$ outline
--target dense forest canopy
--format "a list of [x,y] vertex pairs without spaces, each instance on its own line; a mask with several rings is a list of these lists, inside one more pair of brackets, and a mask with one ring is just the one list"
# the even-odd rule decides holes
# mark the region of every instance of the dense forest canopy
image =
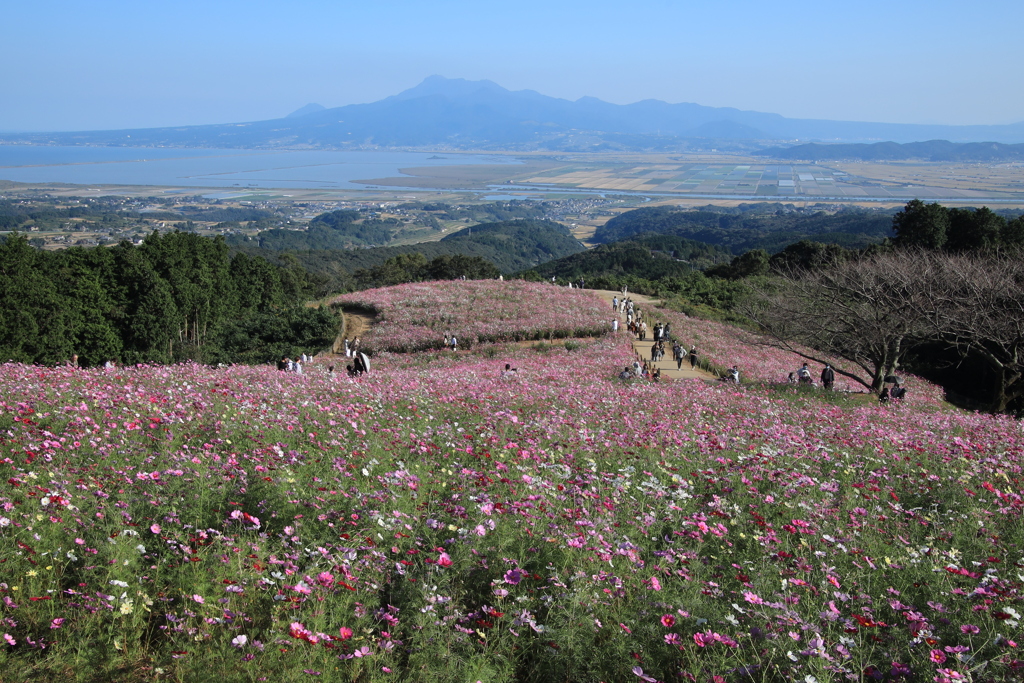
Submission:
[[110,360],[129,363],[193,360],[204,362],[262,362],[319,350],[334,340],[339,320],[325,309],[308,308],[303,305],[316,288],[316,280],[296,264],[284,268],[243,253],[230,257],[224,239],[211,239],[184,232],[151,235],[138,247],[125,241],[112,248],[72,248],[56,252],[33,249],[23,235],[11,235],[0,244],[0,360],[52,364],[66,361],[76,354],[81,365],[98,365]]
[[544,202],[539,202],[519,200],[510,200],[480,204],[458,205],[441,202],[412,202],[404,204],[398,207],[409,210],[420,210],[432,213],[438,220],[460,221],[469,220],[483,223],[508,221],[516,219],[539,219],[544,218],[547,212]]
[[[429,261],[442,257],[462,257],[485,260],[500,272],[507,274],[518,272],[564,256],[584,251],[584,247],[575,239],[564,225],[552,221],[514,220],[498,223],[482,224],[463,229],[440,240],[409,245],[369,248],[296,251],[290,253],[302,266],[326,281],[323,294],[350,290],[362,286],[353,278],[356,271],[369,271],[400,255],[419,254]],[[275,259],[279,255],[270,250],[263,250],[251,242],[235,243],[234,250]]]
[[736,253],[758,248],[773,252],[802,239],[829,242],[852,248],[862,248],[892,236],[892,211],[845,208],[838,211],[799,211],[772,204],[743,207],[747,210],[681,210],[676,207],[645,207],[626,212],[610,220],[595,232],[594,241],[602,244],[649,232],[674,235],[725,247]]
[[720,247],[671,235],[648,234],[617,242],[599,245],[593,249],[542,264],[533,269],[544,279],[554,277],[558,280],[577,280],[581,278],[592,281],[595,277],[607,277],[631,275],[641,275],[649,280],[683,276],[696,269],[700,270],[729,259],[731,253]]

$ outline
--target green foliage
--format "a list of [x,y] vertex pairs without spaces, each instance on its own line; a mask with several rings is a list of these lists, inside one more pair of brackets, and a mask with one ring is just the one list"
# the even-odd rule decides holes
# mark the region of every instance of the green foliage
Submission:
[[896,235],[892,243],[898,247],[913,247],[932,250],[937,249],[961,253],[1007,247],[1013,248],[1024,246],[1024,215],[1010,220],[986,207],[976,208],[946,208],[936,203],[926,204],[916,199],[909,202],[904,209],[893,217],[893,229]]
[[420,253],[408,253],[392,257],[379,266],[369,269],[359,269],[353,275],[358,288],[373,288],[390,286],[404,283],[431,280],[478,279],[496,279],[501,272],[489,262],[480,257],[469,257],[458,254],[452,255],[441,255],[429,261]]
[[571,234],[568,228],[559,223],[551,221],[527,220],[516,220],[504,222],[476,225],[451,234],[441,240],[442,245],[450,244],[469,243],[491,250],[495,255],[494,264],[506,272],[524,269],[524,266],[512,267],[513,259],[505,256],[513,257],[517,265],[524,262],[528,266],[535,266],[569,254],[581,252],[585,249]]
[[706,267],[728,258],[728,252],[720,248],[675,236],[648,234],[625,241],[598,246],[593,249],[546,263],[533,269],[544,281],[554,277],[560,282],[577,281],[582,277],[588,282],[594,282],[596,278],[615,278],[633,275],[649,280],[686,276],[696,268]]
[[909,202],[904,209],[893,217],[894,244],[901,247],[918,247],[928,249],[939,249],[945,244],[949,227],[949,217],[947,211],[939,204],[926,204],[920,200],[916,199]]
[[626,239],[645,233],[673,235],[724,247],[736,253],[759,248],[773,253],[800,239],[822,240],[821,236],[829,235],[829,241],[839,241],[850,247],[862,248],[891,236],[891,212],[846,207],[837,211],[813,210],[798,210],[790,205],[758,204],[742,206],[734,210],[714,207],[693,211],[670,206],[646,207],[627,212],[613,218],[595,231],[594,242],[607,243]]
[[730,279],[741,279],[746,277],[767,274],[769,269],[769,254],[762,249],[754,249],[734,258],[730,264],[724,264],[708,269],[705,275]]
[[[396,267],[396,261],[385,267],[388,261],[397,257],[415,255],[431,262],[443,256],[454,259],[454,277],[496,277],[499,272],[512,273],[537,266],[548,261],[584,251],[584,247],[560,224],[547,221],[514,220],[509,222],[477,225],[457,232],[440,241],[395,247],[298,251],[283,256],[278,252],[261,248],[258,243],[228,240],[237,252],[266,257],[284,265],[284,258],[292,258],[310,274],[323,294],[422,279],[405,275],[406,266]],[[446,278],[443,271],[452,272],[452,268],[442,268],[443,260],[437,266],[442,271],[433,277]],[[481,260],[491,264],[498,271],[482,266]],[[454,257],[465,257],[473,260],[464,262]],[[477,276],[465,271],[470,267]],[[370,272],[382,266],[382,271]]]
[[405,204],[398,208],[410,210],[420,210],[432,213],[435,221],[438,219],[451,221],[468,219],[474,222],[495,222],[508,221],[516,219],[542,219],[546,210],[536,202],[515,200],[505,202],[496,202],[474,205],[454,205],[438,202],[427,203],[415,202]]
[[51,254],[32,248],[23,236],[15,235],[0,245],[0,360],[8,361],[53,363],[70,356],[71,342],[68,335],[70,322],[57,288],[49,273],[53,260]]
[[1024,214],[1012,220],[1007,222],[1001,232],[1000,239],[1004,246],[1016,248],[1024,247]]
[[161,235],[153,232],[139,248],[124,241],[112,249],[96,248],[48,252],[35,250],[18,234],[0,244],[0,358],[22,362],[50,364],[64,362],[77,353],[80,365],[95,366],[112,359],[128,363],[152,362],[163,363],[189,359],[205,362],[266,362],[282,354],[316,350],[330,344],[339,323],[331,312],[306,309],[300,305],[314,294],[316,283],[293,258],[284,268],[241,253],[230,259],[224,239],[208,239],[186,231]]
[[802,240],[771,256],[769,263],[770,269],[775,272],[787,272],[805,270],[812,270],[833,265],[857,257],[856,252],[845,249],[837,245]]

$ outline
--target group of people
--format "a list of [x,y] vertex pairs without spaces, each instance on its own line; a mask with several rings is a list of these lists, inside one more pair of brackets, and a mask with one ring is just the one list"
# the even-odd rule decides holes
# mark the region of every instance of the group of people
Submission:
[[684,349],[679,341],[675,341],[673,348],[673,360],[675,360],[677,364],[677,370],[681,370],[682,363],[688,356],[691,366],[691,370],[695,370],[698,360],[698,354],[695,345],[691,345],[691,348],[688,353]]
[[[808,363],[804,362],[797,371],[789,373],[788,382],[795,383],[803,385],[814,386],[814,381]],[[835,372],[831,365],[826,362],[820,374],[820,380],[822,387],[828,390],[833,390],[835,379]]]
[[360,337],[356,337],[351,341],[347,338],[344,339],[344,348],[345,356],[349,358],[358,356],[361,344]]
[[901,381],[895,380],[893,388],[884,387],[880,393],[879,398],[879,402],[883,404],[891,402],[901,402],[906,396],[906,388],[902,386]]
[[[804,362],[800,368],[794,372],[789,373],[788,379],[789,383],[795,383],[803,385],[814,386],[814,381],[808,363]],[[820,374],[820,381],[822,386],[826,389],[830,390],[834,387],[835,373],[831,365],[826,363]]]
[[304,365],[312,360],[312,357],[302,353],[301,356],[294,359],[284,356],[277,364],[277,369],[280,371],[298,374],[303,374],[303,369]]
[[444,344],[445,348],[454,352],[458,351],[458,342],[457,338],[455,334],[450,335],[446,334]]
[[[671,323],[658,321],[651,329],[653,337],[649,360],[645,360],[638,354],[633,366],[627,366],[618,376],[623,379],[638,377],[646,377],[657,382],[662,374],[655,364],[664,360],[669,343],[677,369],[681,371],[683,362],[688,358],[693,371],[698,363],[698,354],[695,344],[687,352],[682,344],[672,337]],[[640,342],[647,341],[648,325],[641,310],[627,294],[627,289],[622,287],[621,296],[614,296],[612,300],[612,309],[616,314],[625,315],[627,325],[626,329]],[[613,328],[617,330],[617,318],[613,323]]]
[[631,366],[625,366],[622,372],[619,373],[618,377],[625,380],[637,378],[643,378],[655,382],[660,382],[661,378],[661,371],[653,363],[637,358]]
[[352,363],[346,366],[347,375],[350,377],[358,377],[368,372],[368,368],[365,362],[363,354],[355,354]]
[[718,377],[719,381],[723,381],[729,383],[740,384],[740,373],[736,364],[727,371],[725,375]]

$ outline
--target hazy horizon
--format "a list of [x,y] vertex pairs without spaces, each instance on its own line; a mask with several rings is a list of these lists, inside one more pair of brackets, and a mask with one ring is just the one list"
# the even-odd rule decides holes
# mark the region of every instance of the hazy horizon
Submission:
[[1024,18],[1024,4],[988,0],[968,6],[950,1],[887,3],[869,0],[851,9],[801,1],[778,8],[744,0],[724,6],[665,0],[654,0],[638,13],[606,1],[541,3],[529,0],[512,5],[486,6],[455,0],[423,4],[399,0],[363,4],[308,1],[288,4],[228,1],[208,4],[185,0],[172,6],[99,0],[86,6],[61,0],[13,5],[5,13],[8,35],[0,50],[10,67],[0,78],[7,96],[0,110],[0,131],[72,131],[231,123],[280,118],[310,102],[329,107],[372,102],[413,87],[430,75],[492,81],[510,90],[530,90],[571,101],[587,95],[618,104],[654,99],[781,114],[788,118],[954,125],[988,125],[1024,122],[1024,90],[1018,68],[1024,61],[1024,46],[1015,33]]

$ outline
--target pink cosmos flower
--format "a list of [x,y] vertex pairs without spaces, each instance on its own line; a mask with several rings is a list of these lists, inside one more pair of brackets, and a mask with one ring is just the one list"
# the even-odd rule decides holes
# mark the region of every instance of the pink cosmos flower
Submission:
[[937,649],[932,649],[929,654],[929,658],[933,663],[940,664],[944,663],[947,659],[945,654],[941,650]]
[[50,629],[59,629],[65,621],[65,618],[56,618],[51,621]]
[[205,601],[204,597],[198,594],[194,594],[193,596],[192,594],[192,600],[197,603],[199,604],[203,604],[206,602]]
[[657,679],[654,678],[645,674],[642,668],[638,666],[632,668],[632,672],[637,676],[643,680],[649,683],[656,683]]
[[523,571],[517,568],[513,568],[504,573],[503,579],[507,585],[518,585],[522,580],[524,573]]
[[442,567],[449,567],[453,564],[449,554],[445,552],[441,552],[437,564]]
[[154,534],[160,534],[162,529],[160,525],[155,523],[150,526],[150,531]]
[[980,629],[976,626],[971,624],[964,624],[966,625],[961,625],[960,629],[963,634],[975,634],[979,633]]
[[677,621],[674,616],[670,614],[665,614],[660,618],[660,622],[664,627],[669,628],[673,627]]
[[747,590],[743,595],[746,601],[752,604],[759,605],[764,603],[764,600],[756,594]]
[[347,640],[353,637],[353,630],[347,627],[343,626],[339,628],[339,636],[341,640]]
[[4,633],[3,637],[6,642],[11,646],[17,645],[17,641],[10,634],[6,633]]

